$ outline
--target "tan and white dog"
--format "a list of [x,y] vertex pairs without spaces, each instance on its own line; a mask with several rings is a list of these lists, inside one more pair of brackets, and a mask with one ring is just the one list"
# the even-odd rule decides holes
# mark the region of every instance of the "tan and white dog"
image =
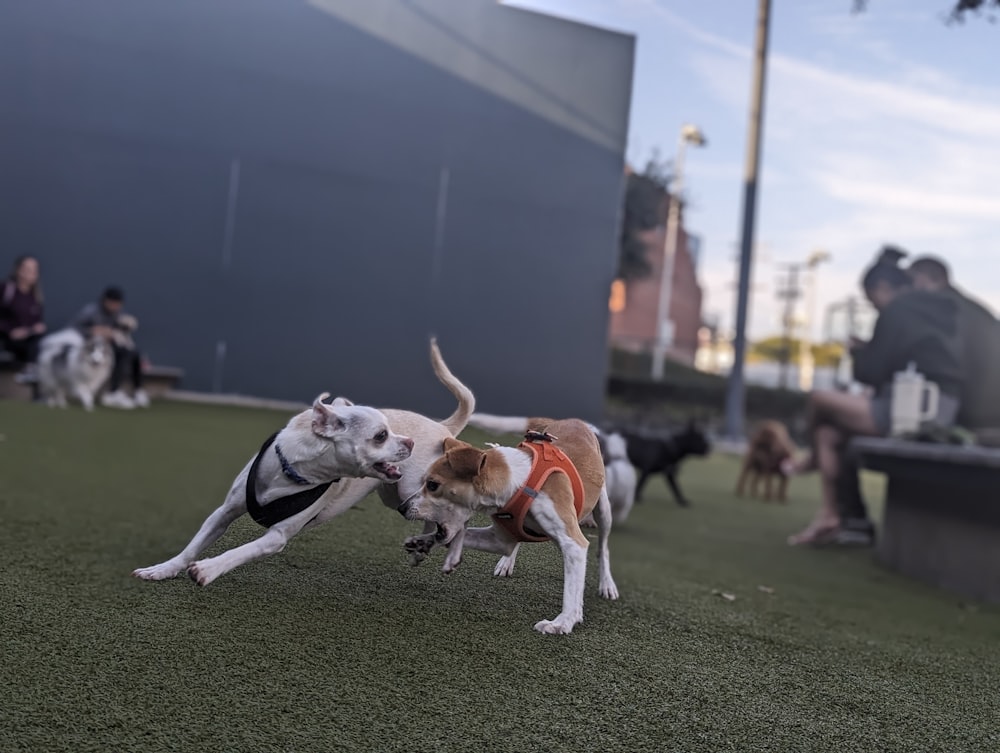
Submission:
[[[426,474],[423,487],[399,506],[407,519],[432,521],[438,525],[438,533],[409,537],[404,545],[418,563],[437,543],[449,547],[444,570],[450,573],[460,563],[463,546],[504,555],[494,572],[502,577],[512,574],[520,540],[496,523],[486,528],[465,528],[468,521],[476,512],[497,513],[524,488],[532,469],[533,451],[522,448],[493,446],[485,451],[451,438],[443,440],[444,456],[431,465]],[[608,541],[612,519],[605,483],[605,473],[597,440],[589,425],[577,419],[555,420],[535,418],[528,420],[528,430],[553,435],[553,444],[568,456],[577,470],[583,487],[583,503],[578,515],[570,478],[561,473],[552,473],[535,493],[523,527],[549,536],[561,550],[564,563],[563,606],[557,618],[537,622],[534,629],[548,634],[568,634],[583,618],[583,596],[589,543],[578,521],[592,512],[598,526],[599,593],[605,598],[618,599],[618,591],[611,574]]]
[[[396,509],[402,499],[420,489],[426,469],[440,456],[442,441],[461,432],[476,406],[472,392],[449,371],[435,342],[431,340],[431,360],[436,376],[459,401],[454,414],[440,422],[410,411],[387,409],[375,412],[388,422],[386,426],[368,418],[359,424],[344,420],[343,440],[350,438],[353,448],[344,456],[331,453],[329,438],[324,435],[327,411],[334,416],[342,410],[341,406],[316,405],[294,417],[276,439],[275,446],[282,446],[287,463],[302,477],[315,482],[356,474],[367,478],[341,478],[307,508],[271,526],[260,538],[210,559],[196,561],[197,556],[220,537],[235,520],[247,512],[246,481],[253,461],[249,462],[235,480],[223,504],[207,518],[195,536],[179,554],[162,563],[133,571],[135,577],[147,580],[165,580],[187,572],[203,587],[223,574],[244,563],[281,551],[289,540],[304,529],[321,525],[355,505],[375,490],[387,506]],[[302,487],[290,479],[275,451],[263,456],[257,478],[257,493],[262,506]],[[373,444],[384,430],[401,439],[412,438],[412,450],[403,455],[396,445],[395,472],[385,474],[386,467],[375,468],[375,462],[385,460]],[[390,441],[381,440],[382,449]]]

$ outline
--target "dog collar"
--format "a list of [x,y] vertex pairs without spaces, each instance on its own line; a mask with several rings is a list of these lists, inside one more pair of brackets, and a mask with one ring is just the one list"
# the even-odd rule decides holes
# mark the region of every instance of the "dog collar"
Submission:
[[312,485],[313,483],[297,472],[282,452],[279,445],[275,442],[273,446],[276,454],[280,462],[282,470],[285,476],[298,485]]
[[573,500],[577,518],[581,517],[585,494],[582,480],[575,466],[566,454],[551,442],[556,438],[544,432],[527,432],[525,441],[519,444],[518,449],[526,449],[532,457],[532,466],[525,483],[505,505],[501,510],[492,515],[494,522],[518,541],[531,542],[549,541],[549,537],[543,533],[532,530],[524,525],[524,521],[531,505],[549,476],[554,473],[563,473],[569,479],[573,493]]

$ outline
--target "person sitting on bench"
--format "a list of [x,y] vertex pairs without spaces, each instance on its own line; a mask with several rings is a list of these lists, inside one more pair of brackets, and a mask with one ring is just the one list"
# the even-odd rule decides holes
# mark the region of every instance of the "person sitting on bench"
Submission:
[[874,265],[868,269],[861,282],[865,295],[879,313],[871,340],[866,343],[855,341],[852,348],[855,380],[872,387],[874,395],[855,395],[834,391],[813,391],[809,398],[811,450],[804,459],[785,468],[787,474],[819,470],[822,484],[821,507],[807,527],[787,540],[792,545],[832,543],[842,532],[839,498],[844,495],[847,485],[841,472],[846,444],[854,436],[887,436],[890,431],[892,384],[895,374],[913,362],[920,373],[939,386],[940,396],[936,424],[953,426],[959,407],[959,397],[963,380],[963,370],[955,300],[941,293],[913,290],[910,278],[898,263],[905,254],[894,247],[885,247]]

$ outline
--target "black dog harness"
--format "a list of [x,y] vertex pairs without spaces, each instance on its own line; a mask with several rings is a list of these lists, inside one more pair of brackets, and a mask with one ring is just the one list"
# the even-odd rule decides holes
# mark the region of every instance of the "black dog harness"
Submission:
[[[246,483],[246,502],[249,515],[260,525],[268,528],[306,509],[316,502],[339,478],[317,485],[312,488],[278,498],[262,506],[256,496],[256,483],[259,466],[266,452],[274,443],[279,433],[277,432],[266,440],[250,467]],[[313,484],[295,471],[277,446],[275,446],[284,474],[298,485],[309,485]]]

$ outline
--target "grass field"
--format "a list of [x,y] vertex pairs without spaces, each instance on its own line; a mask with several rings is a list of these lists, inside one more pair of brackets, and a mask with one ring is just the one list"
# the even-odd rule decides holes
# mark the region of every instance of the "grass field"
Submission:
[[[203,590],[185,578],[159,584],[135,581],[129,572],[177,553],[220,499],[236,471],[286,416],[272,412],[166,404],[143,413],[59,411],[0,402],[0,607],[4,638],[0,670],[0,749],[6,753],[202,751],[797,751],[1000,751],[1000,610],[972,605],[880,570],[867,551],[806,551],[787,548],[783,538],[807,519],[816,503],[815,480],[795,480],[787,508],[733,499],[735,460],[719,457],[687,465],[681,479],[695,506],[687,511],[672,505],[660,480],[612,538],[612,563],[622,599],[611,604],[596,597],[596,567],[589,568],[585,621],[570,637],[539,636],[530,626],[559,612],[561,565],[553,545],[526,546],[513,579],[493,579],[493,556],[471,551],[453,576],[440,574],[441,554],[420,568],[409,568],[399,544],[415,526],[371,498],[327,526],[297,538],[280,555],[240,568]],[[246,520],[238,522],[214,552],[259,534]]]

